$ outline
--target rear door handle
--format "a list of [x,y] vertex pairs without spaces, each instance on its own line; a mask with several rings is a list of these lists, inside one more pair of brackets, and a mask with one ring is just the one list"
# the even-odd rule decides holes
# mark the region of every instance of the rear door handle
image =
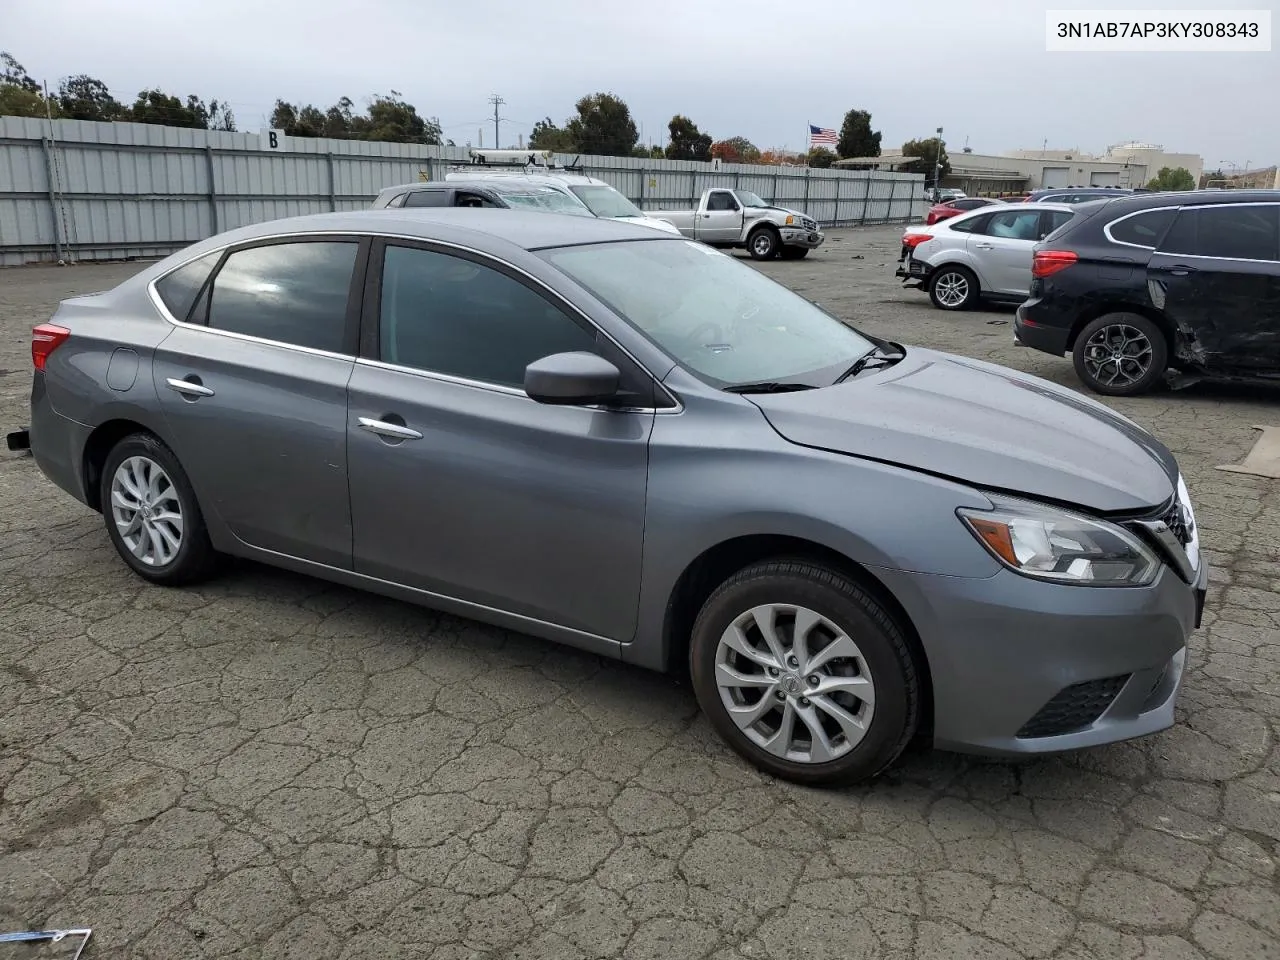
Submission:
[[985,250],[989,250],[994,249],[994,245],[989,243],[975,243],[975,248]]
[[169,388],[186,396],[193,397],[209,397],[215,395],[213,390],[193,380],[174,378],[167,378],[166,383]]
[[406,426],[372,418],[359,417],[358,422],[362,428],[376,435],[400,440],[421,439],[422,433]]
[[1177,265],[1169,268],[1169,272],[1174,276],[1187,276],[1195,272],[1195,268],[1182,265]]

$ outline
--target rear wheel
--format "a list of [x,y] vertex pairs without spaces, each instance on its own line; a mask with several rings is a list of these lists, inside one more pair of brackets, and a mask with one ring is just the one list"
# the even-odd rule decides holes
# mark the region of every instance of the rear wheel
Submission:
[[810,251],[809,248],[793,246],[783,246],[781,250],[781,258],[785,260],[799,260],[805,258]]
[[119,441],[105,459],[100,484],[100,501],[109,537],[124,561],[139,575],[156,584],[177,585],[194,582],[212,573],[216,559],[193,489],[177,458],[158,438],[148,433],[135,433]]
[[847,783],[875,777],[897,758],[916,730],[920,706],[919,675],[901,629],[881,604],[855,582],[831,569],[801,560],[754,563],[727,580],[706,601],[694,625],[690,648],[691,678],[698,701],[717,731],[736,752],[771,775],[807,785]]
[[1111,313],[1093,320],[1077,336],[1073,349],[1073,363],[1080,380],[1093,392],[1110,396],[1132,396],[1150,391],[1162,377],[1168,365],[1168,344],[1163,332],[1153,321],[1141,315],[1132,313]]
[[756,260],[770,260],[776,257],[781,246],[780,238],[775,230],[769,227],[758,227],[747,238],[747,249],[751,257]]
[[965,267],[949,264],[938,268],[930,279],[929,292],[933,304],[941,310],[956,311],[969,309],[977,303],[979,296],[979,286],[976,276]]

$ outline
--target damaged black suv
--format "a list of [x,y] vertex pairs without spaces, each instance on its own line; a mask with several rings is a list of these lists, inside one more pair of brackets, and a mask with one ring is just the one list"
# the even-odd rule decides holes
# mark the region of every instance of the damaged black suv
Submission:
[[1180,384],[1208,378],[1280,382],[1280,191],[1231,190],[1141,194],[1081,204],[1075,217],[1034,248],[1030,296],[1017,310],[1014,336],[1025,345],[1060,356],[1070,352],[1078,377],[1094,392],[1118,397],[1148,392],[1167,376]]

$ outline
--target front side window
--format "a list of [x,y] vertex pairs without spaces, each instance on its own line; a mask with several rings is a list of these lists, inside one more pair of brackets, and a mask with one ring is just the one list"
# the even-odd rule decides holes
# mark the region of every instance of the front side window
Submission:
[[616,190],[606,185],[575,185],[570,187],[574,194],[598,217],[606,218],[629,217],[644,217],[643,213],[622,194]]
[[1040,213],[1036,211],[1005,211],[992,214],[984,232],[989,236],[1017,240],[1036,241],[1039,236],[1039,223]]
[[498,270],[460,257],[419,248],[388,245],[384,253],[379,322],[380,359],[389,363],[481,382],[517,388],[523,387],[526,366],[540,358],[561,352],[594,351],[595,335],[533,290]]
[[186,322],[199,293],[223,253],[218,251],[192,261],[173,271],[156,281],[156,291],[174,319]]
[[1271,261],[1280,260],[1280,205],[1223,204],[1223,205],[1182,210],[1160,246],[1161,252],[1192,256]]
[[288,344],[333,352],[346,352],[347,306],[358,246],[355,241],[311,241],[278,243],[233,251],[213,279],[207,322],[210,327]]
[[733,195],[727,191],[718,191],[710,194],[708,198],[707,207],[708,211],[735,211],[739,209]]
[[1167,228],[1174,218],[1176,211],[1172,209],[1158,209],[1140,213],[1112,223],[1108,228],[1113,241],[1147,248],[1154,249]]
[[565,247],[545,251],[540,255],[595,295],[688,371],[715,386],[821,377],[831,371],[830,381],[871,348],[873,343],[814,304],[734,258],[692,241],[658,239]]

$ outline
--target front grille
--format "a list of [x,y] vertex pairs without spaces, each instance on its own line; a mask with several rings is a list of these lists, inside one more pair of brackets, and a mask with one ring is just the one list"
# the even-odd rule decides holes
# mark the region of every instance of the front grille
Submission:
[[802,225],[805,229],[812,230],[816,230],[818,224],[814,220],[807,218],[802,218]]
[[1130,678],[1126,675],[1089,681],[1069,686],[1061,690],[1038,711],[1017,733],[1019,740],[1064,735],[1084,729],[1094,723],[1108,708]]
[[1176,497],[1169,510],[1160,518],[1169,528],[1181,545],[1185,547],[1191,542],[1191,532],[1188,527],[1186,517],[1180,504]]

